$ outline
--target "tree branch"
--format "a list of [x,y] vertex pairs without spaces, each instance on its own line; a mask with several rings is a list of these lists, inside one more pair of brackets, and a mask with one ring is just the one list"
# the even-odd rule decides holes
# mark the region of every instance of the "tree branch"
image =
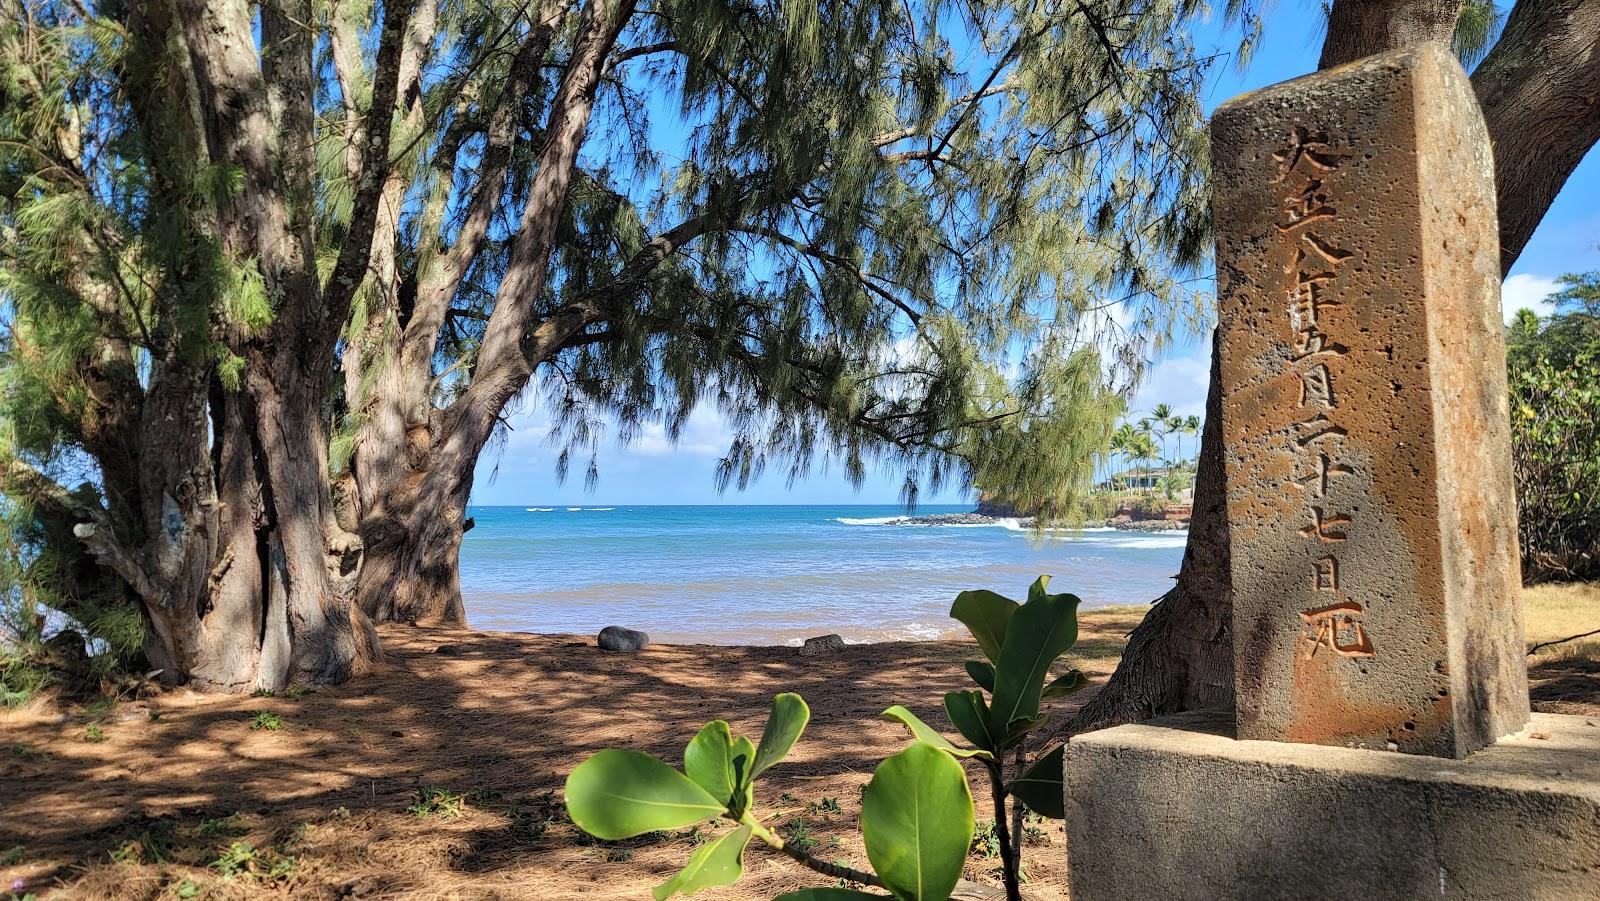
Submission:
[[1520,0],[1513,9],[1497,43],[1471,76],[1494,145],[1502,275],[1508,274],[1574,169],[1600,140],[1600,53],[1600,0]]
[[340,253],[323,289],[324,324],[331,323],[333,335],[342,324],[356,290],[364,277],[371,254],[379,205],[390,167],[389,146],[401,67],[403,43],[414,0],[391,0],[385,3],[372,95],[362,139],[362,159],[350,221]]
[[6,459],[0,473],[0,488],[7,496],[27,498],[48,508],[61,518],[74,522],[73,531],[96,561],[110,569],[127,582],[148,603],[162,605],[164,600],[135,558],[115,537],[104,510],[82,503],[60,484],[29,464],[13,457]]

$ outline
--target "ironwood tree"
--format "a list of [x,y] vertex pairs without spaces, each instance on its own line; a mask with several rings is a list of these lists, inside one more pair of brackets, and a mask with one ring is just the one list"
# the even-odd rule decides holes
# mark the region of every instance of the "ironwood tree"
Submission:
[[[1600,33],[1600,0],[1519,0],[1504,18],[1487,0],[1333,0],[1319,66],[1326,69],[1379,52],[1430,40],[1451,44],[1471,70],[1471,80],[1486,119],[1494,149],[1502,270],[1508,273],[1568,177],[1600,137],[1600,56],[1595,39]],[[1103,689],[1064,726],[1065,732],[1079,732],[1185,710],[1233,706],[1230,567],[1221,452],[1218,367],[1213,356],[1189,539],[1176,585],[1159,599],[1132,635],[1117,669]]]
[[[1069,509],[1122,405],[1106,369],[1133,370],[1150,337],[1196,310],[1184,276],[1208,244],[1200,89],[1213,59],[1197,56],[1182,27],[1201,7],[1187,0],[938,3],[933,0],[348,0],[0,0],[0,289],[8,328],[0,352],[0,482],[30,605],[54,606],[82,624],[134,620],[142,656],[167,679],[225,691],[344,680],[379,653],[372,620],[463,621],[457,562],[476,465],[518,403],[537,403],[552,424],[552,464],[594,472],[594,447],[659,422],[674,437],[697,403],[714,403],[736,431],[718,476],[741,487],[764,470],[838,466],[854,479],[885,463],[907,471],[906,494],[956,479],[1035,499],[1046,516]],[[1134,306],[1131,329],[1105,313],[1110,302]]]

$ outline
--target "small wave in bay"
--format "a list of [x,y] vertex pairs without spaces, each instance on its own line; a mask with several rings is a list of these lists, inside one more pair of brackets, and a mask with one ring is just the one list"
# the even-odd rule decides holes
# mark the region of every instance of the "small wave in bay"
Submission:
[[[1106,529],[1037,533],[1011,519],[982,524],[924,527],[909,524],[905,510],[890,506],[736,506],[587,508],[574,505],[570,512],[605,510],[606,516],[527,516],[568,507],[472,507],[476,527],[466,534],[462,548],[461,588],[471,626],[495,630],[593,634],[609,624],[644,630],[658,643],[789,644],[832,631],[853,642],[942,638],[961,629],[947,617],[952,599],[963,590],[983,588],[1020,598],[1037,575],[1052,574],[1054,586],[1081,596],[1087,606],[1147,602],[1167,591],[1181,561],[1186,532],[1144,533]],[[954,516],[971,508],[928,506],[917,514]]]

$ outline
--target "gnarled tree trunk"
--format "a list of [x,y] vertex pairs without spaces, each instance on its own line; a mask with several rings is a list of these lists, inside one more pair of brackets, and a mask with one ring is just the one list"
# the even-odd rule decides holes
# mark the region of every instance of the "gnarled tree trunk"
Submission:
[[[0,471],[0,485],[42,501],[44,517],[76,536],[84,554],[114,574],[141,609],[146,629],[145,655],[165,680],[225,692],[344,681],[377,656],[376,633],[354,602],[355,542],[333,516],[324,397],[350,298],[365,271],[381,186],[386,176],[399,40],[410,11],[407,2],[385,3],[369,116],[363,117],[356,193],[343,249],[325,286],[321,281],[315,243],[313,32],[310,0],[158,0],[126,9],[130,64],[120,68],[149,177],[148,216],[169,230],[149,246],[155,327],[142,337],[149,356],[142,379],[135,375],[112,289],[86,282],[71,287],[109,326],[89,358],[88,375],[100,382],[84,422],[85,450],[101,464],[105,503],[66,490],[19,460]],[[270,307],[270,322],[251,322],[231,312],[238,281],[257,282]],[[206,189],[205,172],[230,171],[238,180],[228,192]]]
[[[1600,61],[1600,0],[1523,0],[1512,10],[1501,38],[1472,76],[1495,149],[1503,272],[1508,272],[1571,172],[1600,137]],[[1074,733],[1184,710],[1233,704],[1231,606],[1220,432],[1218,363],[1214,349],[1189,542],[1176,586],[1161,599],[1134,632],[1115,673],[1097,695],[1064,726],[1062,732]],[[1320,64],[1325,68],[1425,40],[1450,41],[1460,9],[1460,0],[1335,0]]]
[[433,410],[429,363],[452,298],[482,244],[500,200],[522,92],[550,45],[563,6],[552,4],[521,46],[486,133],[485,175],[469,205],[455,246],[421,274],[413,310],[381,339],[392,342],[388,363],[373,357],[375,387],[369,398],[357,390],[358,403],[369,404],[367,421],[357,439],[353,468],[358,526],[365,553],[357,584],[358,607],[374,619],[465,625],[457,565],[477,458],[494,433],[504,406],[527,386],[538,366],[595,320],[598,312],[583,302],[571,304],[540,321],[534,312],[544,292],[557,230],[607,59],[634,10],[634,0],[607,3],[590,1],[581,10],[574,46],[545,123],[543,145],[495,298],[469,387],[446,409]]
[[1229,539],[1219,430],[1212,425],[1220,420],[1219,358],[1213,353],[1204,429],[1198,456],[1193,509],[1188,541],[1178,581],[1156,604],[1131,635],[1121,663],[1111,682],[1077,712],[1067,727],[1073,733],[1184,710],[1232,705],[1233,697]]

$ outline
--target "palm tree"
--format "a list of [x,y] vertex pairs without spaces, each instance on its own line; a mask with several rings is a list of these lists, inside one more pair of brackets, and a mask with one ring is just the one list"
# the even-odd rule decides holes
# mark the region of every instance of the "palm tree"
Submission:
[[1169,434],[1176,436],[1177,446],[1177,456],[1168,460],[1167,464],[1170,469],[1183,461],[1182,437],[1185,429],[1185,416],[1174,414],[1166,420],[1167,430]]
[[1166,440],[1171,433],[1173,421],[1175,416],[1169,404],[1162,403],[1155,406],[1151,411],[1151,419],[1154,423],[1161,442],[1161,455],[1164,459],[1167,455]]
[[1149,490],[1150,472],[1149,463],[1157,457],[1158,449],[1150,430],[1146,427],[1137,433],[1130,452],[1136,461],[1144,464],[1141,481],[1145,490]]
[[1142,481],[1148,482],[1149,470],[1149,462],[1154,459],[1158,459],[1158,450],[1155,443],[1155,428],[1151,418],[1144,418],[1139,421],[1136,432],[1137,438],[1137,445],[1132,450],[1132,455],[1136,462],[1141,462],[1145,464],[1141,474],[1145,477]]
[[[1127,468],[1129,456],[1136,441],[1138,434],[1130,424],[1124,423],[1112,433],[1109,447],[1114,455],[1120,455],[1123,468]],[[1116,468],[1114,464],[1111,480],[1114,489],[1116,488],[1117,476]]]
[[[1193,435],[1199,435],[1201,428],[1201,419],[1196,415],[1189,415],[1184,420],[1183,425],[1183,429],[1186,434]],[[1198,444],[1195,449],[1195,456],[1197,462],[1198,452]]]

